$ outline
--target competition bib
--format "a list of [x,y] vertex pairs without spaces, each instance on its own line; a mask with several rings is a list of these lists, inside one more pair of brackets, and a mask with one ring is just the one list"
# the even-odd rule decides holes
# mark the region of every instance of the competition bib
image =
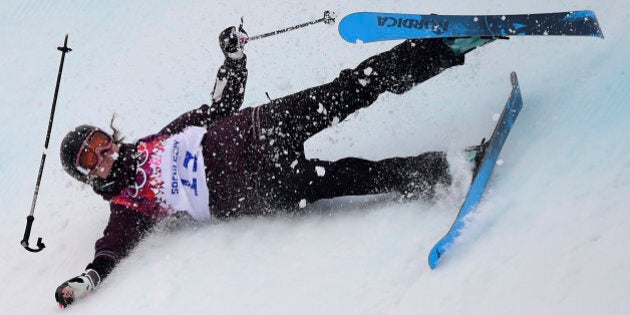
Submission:
[[195,219],[201,221],[207,221],[211,219],[209,205],[209,194],[206,180],[205,167],[202,153],[201,142],[207,129],[200,127],[188,127],[182,132],[174,135],[149,137],[139,141],[137,145],[138,154],[136,180],[135,184],[126,188],[117,196],[111,200],[157,219],[181,211],[187,212]]

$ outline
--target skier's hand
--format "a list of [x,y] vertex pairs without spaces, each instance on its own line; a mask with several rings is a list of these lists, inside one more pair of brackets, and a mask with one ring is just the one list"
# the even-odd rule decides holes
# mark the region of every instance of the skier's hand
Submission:
[[100,282],[100,275],[94,270],[89,269],[84,273],[65,282],[58,287],[55,292],[55,298],[61,308],[65,308],[77,299],[87,296]]
[[243,50],[245,45],[248,40],[248,35],[245,31],[241,25],[238,29],[234,26],[227,28],[219,34],[219,43],[222,50],[224,54],[227,58],[237,59],[241,59],[244,55]]

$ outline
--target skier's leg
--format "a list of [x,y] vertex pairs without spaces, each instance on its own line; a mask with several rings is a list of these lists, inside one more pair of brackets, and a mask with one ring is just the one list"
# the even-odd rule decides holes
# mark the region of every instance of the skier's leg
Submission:
[[379,85],[387,91],[398,94],[401,94],[409,90],[416,85],[433,77],[450,67],[463,64],[465,59],[463,54],[457,55],[450,47],[446,45],[442,39],[437,38],[435,39],[421,39],[407,40],[388,51],[369,58],[360,64],[356,69],[367,69],[370,73],[369,78],[370,84]]
[[421,40],[408,40],[387,51],[367,59],[354,69],[343,70],[333,82],[299,92],[276,100],[256,108],[254,114],[259,123],[261,136],[276,149],[273,155],[286,156],[286,161],[293,161],[302,155],[304,141],[313,135],[326,128],[336,121],[342,121],[350,114],[373,103],[382,92],[386,91],[401,93],[453,66],[463,64],[464,56],[457,56],[439,39],[423,39]]
[[413,157],[384,159],[379,161],[372,161],[356,158],[345,158],[334,162],[315,160],[301,160],[294,164],[290,171],[278,176],[273,192],[275,196],[284,206],[295,205],[302,200],[309,202],[343,196],[377,194],[393,192],[397,192],[408,195],[432,197],[438,184],[449,185],[451,181],[445,154],[441,152],[430,152]]

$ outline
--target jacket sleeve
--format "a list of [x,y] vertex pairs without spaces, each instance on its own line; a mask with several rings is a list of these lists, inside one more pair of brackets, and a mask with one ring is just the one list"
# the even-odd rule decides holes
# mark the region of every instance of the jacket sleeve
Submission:
[[103,237],[98,240],[95,245],[95,256],[92,262],[85,268],[96,270],[99,274],[102,280],[108,275],[118,262],[129,254],[129,253],[155,224],[148,216],[133,210],[117,204],[110,203],[111,212],[108,224],[104,231]]
[[185,113],[173,121],[160,131],[159,134],[174,134],[182,131],[189,126],[197,126],[206,127],[221,119],[230,115],[238,111],[243,102],[248,72],[246,68],[246,55],[242,59],[236,59],[226,58],[223,64],[218,71],[212,95],[212,105],[209,106],[205,104],[194,110]]

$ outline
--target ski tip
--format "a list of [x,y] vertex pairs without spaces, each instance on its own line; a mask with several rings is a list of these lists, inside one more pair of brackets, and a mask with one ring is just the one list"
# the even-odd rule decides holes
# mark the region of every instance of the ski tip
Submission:
[[513,88],[514,87],[518,85],[518,79],[517,75],[515,71],[513,71],[512,73],[511,71],[510,77]]
[[599,24],[597,17],[594,11],[590,10],[582,10],[578,11],[572,11],[568,13],[568,17],[575,19],[583,20],[583,23],[588,24],[592,27],[592,33],[590,34],[592,37],[596,37],[604,39],[604,36]]
[[428,262],[428,264],[431,270],[433,270],[436,268],[437,268],[439,260],[439,256],[437,252],[433,250],[429,253]]
[[593,35],[593,37],[602,38],[600,39],[605,39],[605,36],[604,36],[602,31],[600,27],[599,28],[599,24],[597,24],[597,28],[598,28],[597,32]]
[[439,264],[440,260],[440,259],[445,251],[444,244],[443,246],[442,240],[436,244],[435,245],[430,251],[428,257],[428,263],[429,267],[433,270],[437,268]]

